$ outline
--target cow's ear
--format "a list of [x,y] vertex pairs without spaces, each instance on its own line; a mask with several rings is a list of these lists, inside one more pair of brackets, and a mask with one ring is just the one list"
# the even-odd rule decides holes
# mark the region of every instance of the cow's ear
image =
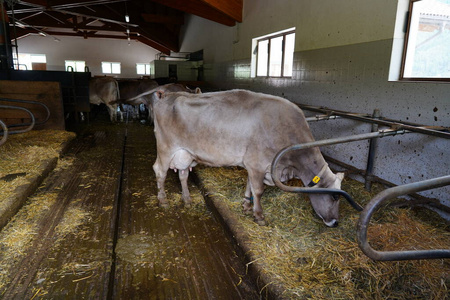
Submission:
[[200,88],[198,86],[195,90],[195,94],[201,94],[202,92]]
[[343,172],[340,172],[336,173],[336,175],[337,179],[341,182],[344,178],[345,174]]

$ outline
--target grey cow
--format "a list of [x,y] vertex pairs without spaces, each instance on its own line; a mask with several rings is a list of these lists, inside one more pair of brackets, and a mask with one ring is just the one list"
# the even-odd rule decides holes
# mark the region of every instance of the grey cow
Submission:
[[[260,200],[264,190],[264,185],[274,185],[271,174],[271,164],[278,151],[290,145],[310,142],[314,140],[302,110],[288,100],[274,96],[242,90],[232,90],[220,92],[198,94],[157,92],[153,94],[151,102],[157,145],[157,159],[153,166],[156,175],[158,187],[158,199],[161,206],[167,206],[164,184],[168,169],[178,170],[182,188],[182,198],[187,205],[191,202],[187,182],[188,175],[191,168],[198,164],[217,167],[226,166],[239,166],[248,170],[248,178],[243,205],[244,211],[248,213],[252,211],[257,223],[261,225],[265,224],[262,206]],[[334,174],[328,166],[318,147],[289,153],[278,164],[277,172],[283,182],[293,178],[301,179],[305,185],[318,178],[317,187],[340,189],[343,173]],[[323,220],[327,226],[334,227],[338,225],[339,201],[326,194],[310,194],[311,203],[315,211]]]
[[117,99],[120,98],[119,93],[119,89],[117,81],[112,77],[105,76],[103,77],[94,77],[90,79],[89,86],[89,99],[91,104],[98,105],[104,103],[107,107],[110,118],[112,122],[117,122],[117,114],[119,113],[121,119],[122,116],[118,109]]

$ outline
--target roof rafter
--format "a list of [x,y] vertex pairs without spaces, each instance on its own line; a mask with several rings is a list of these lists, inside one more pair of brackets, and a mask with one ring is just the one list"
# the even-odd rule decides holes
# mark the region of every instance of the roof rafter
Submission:
[[[243,0],[104,0],[30,0],[26,1],[17,1],[13,8],[9,7],[8,13],[11,17],[14,8],[15,24],[24,28],[18,29],[16,39],[31,34],[46,32],[53,35],[82,36],[86,38],[93,38],[100,37],[105,38],[121,39],[130,37],[167,54],[179,51],[179,44],[181,27],[184,23],[184,14],[189,13],[229,26],[234,26],[236,22],[242,22],[242,10]],[[129,15],[130,22],[126,22],[125,14]]]
[[234,26],[236,22],[242,22],[242,10],[243,0],[217,1],[219,0],[191,0],[187,1],[183,0],[151,0],[151,1],[176,9],[205,18],[218,23],[229,26]]

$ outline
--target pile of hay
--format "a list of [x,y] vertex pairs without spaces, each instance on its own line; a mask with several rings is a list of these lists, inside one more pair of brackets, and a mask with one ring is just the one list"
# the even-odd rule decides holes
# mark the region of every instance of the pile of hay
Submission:
[[[262,199],[262,203],[268,226],[259,226],[253,222],[253,217],[244,215],[241,210],[241,203],[245,189],[247,172],[240,168],[205,168],[199,167],[196,171],[210,196],[221,199],[233,212],[248,236],[249,256],[255,259],[248,264],[256,263],[271,280],[267,285],[275,284],[282,287],[283,298],[292,299],[444,299],[448,296],[450,284],[450,262],[446,260],[434,260],[387,262],[375,262],[364,255],[357,245],[356,234],[356,224],[360,215],[345,202],[341,201],[339,228],[327,228],[315,214],[306,196],[284,192],[275,187],[267,187]],[[389,208],[375,215],[369,228],[368,238],[372,246],[377,250],[446,249],[450,248],[449,226],[437,216],[432,216],[440,222],[439,227],[432,226],[413,210],[409,209]],[[382,190],[382,186],[374,186],[374,190],[371,194],[364,190],[363,184],[346,178],[342,188],[355,198],[361,205],[365,205],[375,194]]]
[[3,200],[7,198],[13,194],[16,187],[27,183],[31,177],[38,175],[41,172],[40,167],[43,162],[52,158],[58,157],[64,144],[71,140],[75,137],[75,133],[58,130],[43,130],[39,131],[32,131],[21,134],[9,136],[7,142],[0,147],[0,207]]

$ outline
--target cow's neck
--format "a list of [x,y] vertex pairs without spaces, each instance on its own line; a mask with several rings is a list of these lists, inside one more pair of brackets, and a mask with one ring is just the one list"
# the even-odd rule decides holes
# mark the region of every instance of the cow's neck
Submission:
[[320,183],[324,184],[323,183],[327,181],[326,179],[334,178],[334,174],[328,166],[328,165],[319,150],[313,156],[315,159],[312,161],[309,159],[302,161],[302,169],[300,173],[300,178],[305,186],[314,186]]

